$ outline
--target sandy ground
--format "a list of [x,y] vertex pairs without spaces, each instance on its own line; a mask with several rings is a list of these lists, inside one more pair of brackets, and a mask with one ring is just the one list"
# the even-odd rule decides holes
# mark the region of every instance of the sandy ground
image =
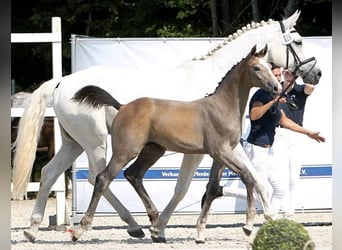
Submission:
[[[143,215],[139,215],[135,216],[136,220],[143,226],[146,237],[142,239],[136,239],[129,236],[126,231],[126,224],[120,220],[119,216],[106,216],[108,217],[95,216],[92,229],[84,234],[78,242],[72,243],[70,233],[63,231],[58,231],[49,229],[49,216],[55,215],[55,199],[51,197],[48,201],[44,219],[39,232],[37,241],[34,244],[27,241],[23,234],[23,230],[29,227],[30,223],[30,216],[32,212],[35,200],[17,201],[11,201],[11,249],[25,249],[44,250],[61,249],[65,250],[70,249],[89,249],[93,250],[98,249],[207,249],[248,249],[249,245],[257,231],[263,223],[263,215],[257,215],[255,229],[251,237],[247,237],[243,234],[242,227],[245,220],[245,215],[220,214],[210,215],[207,226],[206,235],[207,240],[205,244],[195,244],[196,232],[195,226],[198,215],[173,215],[170,220],[166,231],[167,243],[153,243],[148,230],[149,224],[147,216]],[[315,243],[316,249],[323,250],[332,249],[332,214],[328,212],[324,213],[302,213],[294,215],[294,220],[303,224],[308,231],[312,239]],[[66,203],[71,207],[71,201],[69,198]]]

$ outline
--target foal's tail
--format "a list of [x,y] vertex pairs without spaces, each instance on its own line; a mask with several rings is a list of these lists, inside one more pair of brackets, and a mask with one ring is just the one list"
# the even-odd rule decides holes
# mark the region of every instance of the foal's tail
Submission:
[[33,92],[21,118],[19,124],[17,137],[14,145],[16,149],[13,164],[12,180],[13,184],[12,199],[22,199],[26,192],[28,183],[31,175],[33,164],[35,159],[37,146],[40,133],[43,124],[47,98],[53,94],[54,90],[61,80],[60,78],[55,78],[43,83],[38,89]]
[[74,97],[71,99],[80,103],[85,103],[93,107],[98,108],[99,108],[105,105],[108,106],[112,106],[116,109],[119,110],[122,105],[106,91],[99,87],[91,85],[84,87],[75,93]]

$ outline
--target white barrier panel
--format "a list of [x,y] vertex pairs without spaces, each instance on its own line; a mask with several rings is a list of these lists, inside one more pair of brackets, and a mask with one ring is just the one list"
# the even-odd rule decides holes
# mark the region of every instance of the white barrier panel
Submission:
[[[298,142],[303,148],[302,168],[298,191],[300,199],[297,209],[332,209],[332,188],[331,124],[332,118],[331,114],[332,106],[331,98],[332,94],[331,85],[331,37],[309,37],[304,39],[306,53],[311,56],[315,56],[323,73],[320,83],[314,92],[308,99],[304,121],[305,127],[319,131],[327,138],[327,143],[317,143],[305,136]],[[178,65],[209,50],[215,43],[220,42],[224,38],[206,39],[138,39],[97,39],[74,37],[72,38],[73,48],[73,70],[79,70],[92,65],[103,64],[118,67],[142,68],[156,65],[160,68],[166,68]],[[145,175],[144,184],[157,208],[162,211],[173,194],[183,155],[167,152]],[[176,209],[180,213],[198,213],[200,209],[200,202],[206,186],[212,161],[210,157],[206,156],[194,176],[188,192]],[[84,153],[76,161],[74,172],[74,181],[75,195],[73,203],[76,213],[84,213],[88,206],[93,188],[87,181],[88,172],[87,159]],[[132,212],[145,212],[142,202],[128,182],[124,178],[122,173],[111,183],[110,188],[125,206]],[[245,212],[246,206],[246,201],[239,199],[225,197],[214,201],[211,212]],[[232,172],[227,169],[222,179],[222,184],[229,180],[233,185],[242,187],[244,186],[238,177]],[[116,213],[103,197],[97,207],[97,213]],[[108,153],[108,160],[111,155],[110,147]]]
[[90,38],[80,37],[73,35],[71,40],[72,46],[72,72],[78,71],[85,68],[95,65],[108,65],[113,67],[134,69],[141,68],[152,67],[158,69],[162,68],[167,69],[183,64],[185,61],[193,59],[195,56],[204,55],[210,50],[223,41],[223,38],[167,38],[163,39],[159,38]]

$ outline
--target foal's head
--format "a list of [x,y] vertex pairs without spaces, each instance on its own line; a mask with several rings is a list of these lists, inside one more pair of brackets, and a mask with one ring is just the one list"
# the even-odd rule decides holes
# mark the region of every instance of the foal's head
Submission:
[[281,93],[282,87],[273,74],[269,65],[264,59],[267,52],[267,44],[263,49],[256,53],[256,44],[250,52],[246,58],[245,63],[247,63],[249,72],[248,73],[250,80],[251,87],[259,87],[266,90],[271,93],[270,94],[274,96]]

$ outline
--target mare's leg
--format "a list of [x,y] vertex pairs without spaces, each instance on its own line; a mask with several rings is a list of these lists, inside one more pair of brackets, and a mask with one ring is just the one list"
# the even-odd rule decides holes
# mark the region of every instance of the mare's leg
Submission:
[[197,221],[197,235],[196,242],[197,244],[204,243],[205,243],[204,232],[206,226],[208,214],[212,203],[215,198],[222,196],[222,187],[219,186],[219,182],[221,178],[223,171],[225,167],[221,162],[217,161],[214,159],[210,173],[209,181],[206,188],[206,191],[202,199],[201,210],[200,215]]
[[157,239],[157,242],[165,242],[165,228],[172,214],[181,200],[182,200],[187,192],[191,182],[193,176],[195,171],[198,167],[202,160],[204,155],[194,154],[184,154],[183,160],[180,169],[180,171],[175,188],[174,194],[171,200],[157,219],[152,225],[150,229],[152,240],[153,238]]
[[127,169],[124,172],[125,177],[130,183],[134,188],[137,193],[141,199],[146,209],[149,218],[152,224],[153,224],[158,217],[158,211],[154,204],[150,198],[144,186],[142,181],[145,174],[148,169],[165,153],[165,149],[159,145],[154,143],[149,143],[144,146],[139,155],[133,164]]
[[71,138],[66,135],[65,131],[61,127],[62,140],[62,144],[60,149],[47,165],[42,168],[41,175],[40,185],[39,190],[33,211],[31,217],[31,225],[30,229],[24,231],[24,234],[29,241],[34,242],[37,236],[38,228],[41,223],[43,219],[44,214],[47,201],[51,188],[58,178],[65,170],[69,168],[73,161],[81,154],[83,150],[78,143]]

